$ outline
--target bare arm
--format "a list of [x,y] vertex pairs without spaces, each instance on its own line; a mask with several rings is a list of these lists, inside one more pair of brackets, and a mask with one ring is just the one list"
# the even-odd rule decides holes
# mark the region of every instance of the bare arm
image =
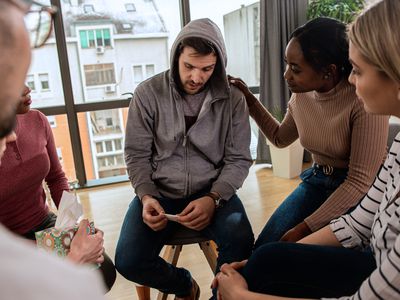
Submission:
[[340,247],[341,245],[335,235],[332,231],[329,225],[328,225],[298,241],[298,243],[309,244],[318,245],[333,246]]
[[230,78],[230,82],[241,90],[245,96],[251,117],[255,120],[258,126],[262,132],[268,139],[271,142],[276,146],[280,148],[284,148],[294,142],[298,137],[297,127],[293,118],[289,110],[286,113],[281,123],[276,120],[272,115],[254,95],[250,91],[245,83],[239,78],[228,77]]

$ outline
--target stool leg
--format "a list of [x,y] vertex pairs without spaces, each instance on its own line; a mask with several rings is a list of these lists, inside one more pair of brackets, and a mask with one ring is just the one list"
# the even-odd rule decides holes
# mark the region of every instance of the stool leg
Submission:
[[203,252],[209,264],[209,265],[213,272],[214,273],[216,269],[217,261],[218,254],[217,247],[214,241],[208,241],[204,242],[198,243]]
[[182,245],[167,245],[165,249],[164,253],[162,257],[165,261],[175,266],[176,266],[180,253],[182,249]]
[[151,300],[150,297],[150,288],[146,286],[141,286],[137,285],[136,288],[137,295],[139,300]]

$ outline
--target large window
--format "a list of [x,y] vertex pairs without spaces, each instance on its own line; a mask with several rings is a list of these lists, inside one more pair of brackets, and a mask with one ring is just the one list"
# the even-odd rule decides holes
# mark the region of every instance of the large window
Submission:
[[[57,16],[64,23],[62,28],[56,26],[54,33],[42,48],[33,50],[33,60],[25,82],[32,88],[33,107],[38,108],[49,116],[56,142],[57,152],[69,179],[78,179],[81,184],[95,184],[103,182],[127,179],[123,153],[124,149],[125,128],[130,94],[140,82],[169,68],[170,49],[183,23],[188,21],[187,16],[184,21],[179,12],[190,11],[191,18],[210,17],[220,26],[225,38],[228,50],[229,63],[228,70],[231,74],[243,77],[249,85],[258,84],[256,63],[259,59],[257,52],[259,35],[256,31],[259,26],[259,11],[258,4],[249,0],[192,0],[188,1],[180,0],[93,1],[89,0],[73,1],[54,0],[52,3],[61,7],[62,14]],[[246,13],[246,19],[236,18],[239,12]],[[40,1],[49,4],[50,0],[44,0]],[[210,10],[211,5],[216,9]]]

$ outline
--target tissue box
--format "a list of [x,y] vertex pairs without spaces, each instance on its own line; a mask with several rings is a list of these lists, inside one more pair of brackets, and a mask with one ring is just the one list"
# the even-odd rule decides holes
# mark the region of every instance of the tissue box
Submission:
[[[60,257],[64,257],[68,255],[73,237],[78,229],[78,225],[76,225],[71,228],[59,229],[54,228],[56,227],[49,228],[35,233],[36,241],[38,248],[44,249],[45,251],[54,253]],[[94,234],[95,230],[94,223],[90,222],[87,230],[88,234]]]

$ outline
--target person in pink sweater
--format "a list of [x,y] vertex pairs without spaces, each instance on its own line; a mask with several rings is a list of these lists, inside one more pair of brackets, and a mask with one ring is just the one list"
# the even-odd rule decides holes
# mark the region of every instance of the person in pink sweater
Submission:
[[[17,115],[15,128],[16,140],[7,143],[0,167],[0,217],[0,223],[15,233],[28,239],[35,240],[35,232],[55,226],[56,215],[50,211],[46,203],[46,196],[42,184],[44,179],[48,186],[53,200],[58,208],[63,192],[69,190],[68,182],[59,161],[51,128],[46,117],[39,111],[29,109],[32,102],[29,87],[25,87],[24,91],[17,109]],[[83,220],[80,224],[78,231],[71,243],[71,249],[67,257],[71,261],[81,264],[92,263],[102,263],[101,269],[106,285],[110,290],[115,280],[115,269],[109,257],[104,253],[103,242],[103,232],[99,230],[93,235],[89,235],[85,232],[89,220]]]

